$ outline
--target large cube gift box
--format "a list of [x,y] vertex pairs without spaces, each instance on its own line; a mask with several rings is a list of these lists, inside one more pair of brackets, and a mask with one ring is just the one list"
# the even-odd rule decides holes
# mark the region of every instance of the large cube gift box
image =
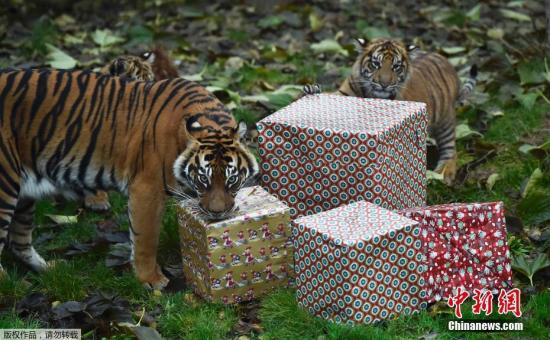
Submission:
[[359,200],[366,200],[391,210],[424,206],[426,193],[426,135],[427,117],[425,104],[421,103],[351,97],[323,94],[307,96],[258,122],[262,180],[262,185],[268,190],[290,206],[292,218],[316,213]]
[[178,208],[178,214],[184,274],[197,293],[208,300],[227,303],[236,303],[249,300],[261,295],[275,287],[286,286],[293,280],[293,261],[289,209],[286,205],[260,187],[246,187],[239,191],[235,199],[235,203],[238,209],[232,216],[222,221],[210,221],[204,218],[195,200],[183,201]]
[[365,201],[361,201],[313,215],[300,218],[293,221],[294,252],[296,273],[297,297],[299,305],[309,310],[313,314],[340,323],[367,323],[388,318],[394,315],[413,313],[426,306],[423,276],[424,267],[419,223]]
[[453,294],[453,290],[461,286],[472,295],[474,289],[486,289],[491,290],[495,293],[501,288],[511,288],[511,270],[509,249],[507,244],[504,211],[502,202],[493,202],[489,203],[451,204],[404,210],[398,213],[419,222],[422,230],[421,236],[428,268],[424,275],[429,302],[433,302],[443,298],[447,299]]

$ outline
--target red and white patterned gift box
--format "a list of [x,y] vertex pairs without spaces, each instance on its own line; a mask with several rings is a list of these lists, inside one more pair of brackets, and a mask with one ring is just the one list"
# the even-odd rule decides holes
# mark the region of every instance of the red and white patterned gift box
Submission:
[[424,206],[426,193],[426,133],[427,119],[425,103],[360,98],[323,94],[304,97],[258,122],[262,180],[264,188],[289,205],[292,218],[316,213],[356,201],[365,200],[392,210]]
[[365,201],[361,201],[314,215],[296,219],[292,223],[295,251],[294,252],[298,303],[313,314],[338,323],[368,323],[392,317],[394,315],[415,313],[426,306],[423,276],[424,267],[419,223]]
[[500,288],[511,288],[511,273],[510,256],[506,236],[506,228],[503,203],[499,202],[485,203],[455,204],[438,205],[422,208],[404,210],[399,213],[420,223],[422,230],[421,236],[428,268],[424,275],[429,302],[434,302],[442,299],[448,299],[456,288],[462,287],[472,295],[474,289],[487,289],[497,293]]

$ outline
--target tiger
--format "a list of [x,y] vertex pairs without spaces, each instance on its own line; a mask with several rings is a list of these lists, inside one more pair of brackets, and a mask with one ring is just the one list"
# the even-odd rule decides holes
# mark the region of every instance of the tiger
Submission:
[[127,196],[132,248],[131,258],[137,279],[149,288],[162,289],[168,282],[156,261],[160,226],[166,198],[176,188],[188,188],[196,193],[198,207],[213,218],[223,218],[234,209],[236,192],[249,180],[258,174],[258,165],[254,157],[240,140],[246,125],[238,124],[225,106],[201,85],[181,78],[152,82],[136,81],[84,70],[27,69],[21,70],[0,70],[0,253],[6,245],[24,263],[36,271],[45,271],[49,266],[32,246],[33,214],[36,200],[59,193],[66,197],[74,198],[101,190],[116,190]]
[[117,76],[126,78],[132,80],[152,81],[156,79],[150,59],[151,57],[151,52],[146,52],[140,56],[126,55],[120,56],[114,59],[100,69],[100,72],[104,74],[109,74],[113,76]]
[[[179,74],[172,61],[162,46],[156,46],[151,50],[145,52],[138,56],[130,55],[125,55],[117,57],[108,63],[100,69],[101,73],[124,77],[131,80],[138,80],[149,81],[176,78]],[[94,194],[87,194],[84,198],[84,206],[93,211],[106,211],[111,208],[107,192],[103,191],[98,191]]]
[[[369,42],[364,39],[356,39],[359,55],[352,67],[351,73],[344,81],[334,94],[368,98],[392,99],[422,102],[426,103],[429,119],[428,133],[435,139],[439,152],[439,158],[435,171],[442,174],[447,184],[451,184],[456,174],[455,119],[455,106],[465,100],[475,88],[477,73],[477,68],[474,64],[470,70],[470,77],[461,88],[459,79],[455,70],[446,58],[436,53],[422,51],[413,45],[407,46],[399,40],[380,38]],[[316,84],[311,84],[304,87],[304,94],[315,94],[321,92],[320,86]]]

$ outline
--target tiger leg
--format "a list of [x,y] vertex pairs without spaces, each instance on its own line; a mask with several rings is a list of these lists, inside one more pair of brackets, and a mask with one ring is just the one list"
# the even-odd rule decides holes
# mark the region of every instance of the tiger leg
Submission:
[[[8,243],[8,231],[14,215],[17,204],[20,188],[20,164],[18,156],[12,151],[14,146],[0,135],[0,258],[4,248]],[[4,272],[0,262],[0,274]]]
[[157,263],[157,251],[161,224],[165,198],[164,192],[158,189],[163,185],[156,187],[144,181],[136,181],[130,186],[129,193],[129,201],[128,208],[130,223],[130,236],[132,244],[132,252],[131,257],[137,278],[149,288],[158,289],[162,289],[167,285],[169,280],[163,275],[161,270]]
[[85,207],[93,211],[108,211],[111,207],[109,200],[108,193],[104,191],[98,191],[94,194],[90,193],[85,195],[84,202]]
[[45,260],[37,252],[32,245],[33,217],[35,204],[34,200],[26,199],[19,199],[12,222],[9,228],[8,243],[13,254],[32,269],[39,272],[46,270],[48,266]]
[[457,160],[455,133],[455,124],[454,119],[447,119],[436,128],[433,131],[435,141],[436,141],[439,153],[439,159],[436,167],[435,172],[442,174],[446,183],[450,185],[453,182],[456,175],[457,168],[456,164]]

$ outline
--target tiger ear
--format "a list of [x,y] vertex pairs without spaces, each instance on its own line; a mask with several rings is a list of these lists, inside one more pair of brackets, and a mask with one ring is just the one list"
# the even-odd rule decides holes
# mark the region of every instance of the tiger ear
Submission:
[[354,38],[354,43],[355,47],[358,52],[362,52],[367,45],[368,45],[368,41],[366,39],[360,38]]
[[246,122],[242,121],[240,121],[235,129],[236,136],[237,134],[238,136],[240,141],[242,141],[246,138],[248,131],[248,130]]
[[148,52],[144,52],[141,56],[142,59],[147,62],[151,64],[153,64],[155,60],[155,53],[151,51],[146,51]]
[[406,46],[408,52],[411,52],[419,48],[419,47],[413,44],[408,44],[407,47]]
[[194,135],[195,132],[200,131],[203,129],[202,125],[196,119],[190,118],[185,121],[185,123],[186,133],[189,138],[190,139],[194,140],[196,139]]

